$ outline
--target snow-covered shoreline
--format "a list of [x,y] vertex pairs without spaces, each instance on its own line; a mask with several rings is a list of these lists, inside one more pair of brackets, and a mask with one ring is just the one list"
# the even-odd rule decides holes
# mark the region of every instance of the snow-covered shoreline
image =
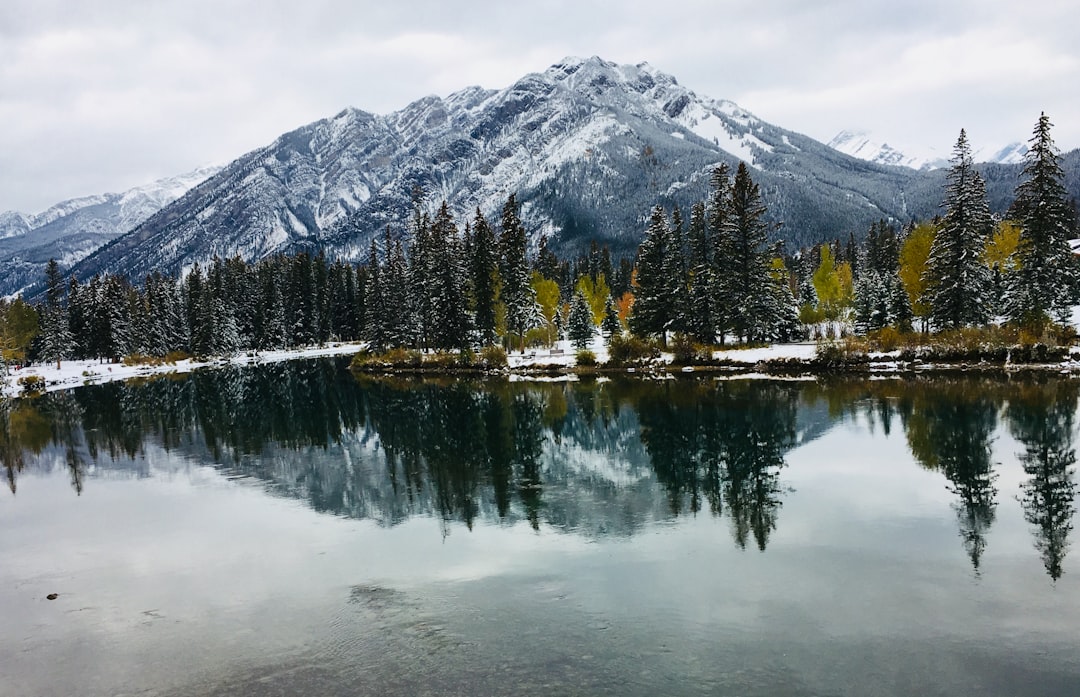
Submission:
[[20,379],[33,376],[41,377],[45,383],[45,391],[63,390],[81,386],[168,374],[186,374],[198,369],[231,366],[245,366],[299,359],[351,355],[361,350],[365,346],[361,343],[332,343],[320,347],[238,354],[226,357],[216,357],[205,360],[188,359],[159,365],[145,364],[102,363],[96,360],[75,360],[63,361],[59,370],[52,364],[40,363],[17,370],[10,365],[7,376],[3,377],[2,395],[10,397],[17,396],[21,391]]
[[[33,375],[44,380],[46,392],[115,381],[169,374],[185,374],[196,370],[232,366],[245,366],[301,359],[351,355],[365,348],[361,341],[298,349],[239,354],[202,360],[189,359],[160,365],[144,364],[133,365],[101,363],[97,361],[63,361],[59,370],[52,364],[39,364],[16,370],[10,367],[8,374],[3,380],[1,394],[8,397],[18,396],[22,390],[19,380]],[[680,372],[715,371],[736,371],[742,377],[773,375],[771,370],[761,374],[761,368],[771,364],[797,370],[801,364],[810,372],[817,352],[817,343],[804,342],[753,348],[736,348],[714,351],[712,355],[718,365],[680,368]],[[1003,365],[997,364],[942,364],[927,362],[913,365],[900,362],[895,354],[875,353],[869,355],[869,362],[851,372],[880,374],[885,373],[978,370],[1006,373],[1033,370],[1070,375],[1080,374],[1080,360],[1074,357],[1060,363]],[[573,379],[570,373],[575,369],[576,353],[568,341],[559,341],[550,349],[528,349],[524,352],[510,352],[507,357],[508,370],[514,379]],[[601,366],[608,361],[608,349],[598,336],[590,347]],[[657,363],[659,368],[671,362],[672,354],[663,354]],[[557,378],[552,378],[552,372],[565,374]]]

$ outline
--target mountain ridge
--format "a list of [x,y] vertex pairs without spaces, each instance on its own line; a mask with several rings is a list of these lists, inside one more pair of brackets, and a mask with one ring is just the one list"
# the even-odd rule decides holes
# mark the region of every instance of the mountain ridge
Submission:
[[[903,223],[939,213],[945,172],[884,165],[855,158],[801,134],[768,123],[731,101],[700,96],[649,64],[619,65],[595,57],[566,59],[498,91],[472,85],[444,97],[429,94],[390,114],[377,115],[352,107],[287,132],[269,144],[245,154],[73,266],[71,271],[82,279],[101,272],[123,273],[134,279],[155,270],[176,274],[218,256],[255,260],[271,254],[318,250],[351,261],[365,261],[372,238],[381,239],[387,225],[399,236],[412,214],[415,191],[425,192],[421,205],[431,211],[445,198],[461,225],[478,208],[491,219],[511,193],[516,193],[533,248],[544,235],[559,254],[581,253],[592,240],[611,246],[615,254],[632,254],[644,232],[646,215],[654,204],[688,206],[707,197],[710,172],[720,163],[747,162],[767,204],[775,238],[785,240],[791,248],[863,232],[878,218]],[[1010,203],[1019,167],[995,164],[987,180],[992,209],[1001,213]],[[1080,190],[1073,162],[1069,191]]]
[[59,202],[36,214],[26,214],[16,211],[0,212],[0,296],[9,295],[39,281],[48,260],[55,257],[65,268],[75,264],[113,239],[131,230],[189,190],[220,170],[221,166],[206,166],[181,174],[162,178],[121,192],[84,196]]

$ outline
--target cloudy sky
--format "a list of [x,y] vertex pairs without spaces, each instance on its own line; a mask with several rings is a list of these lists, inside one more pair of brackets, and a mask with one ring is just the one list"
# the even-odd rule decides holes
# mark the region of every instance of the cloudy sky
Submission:
[[886,142],[915,152],[933,148],[947,155],[962,126],[976,148],[1026,141],[1041,110],[1051,115],[1059,148],[1080,148],[1080,6],[1073,0],[760,0],[754,3],[701,0],[506,2],[499,0],[378,0],[4,0],[0,5],[0,209],[33,213],[66,198],[126,188],[210,163],[225,163],[291,129],[351,106],[384,114],[427,94],[445,95],[471,84],[500,89],[569,55],[598,56],[621,63],[649,62],[700,94],[733,100],[768,122],[827,141],[842,129],[865,129]]

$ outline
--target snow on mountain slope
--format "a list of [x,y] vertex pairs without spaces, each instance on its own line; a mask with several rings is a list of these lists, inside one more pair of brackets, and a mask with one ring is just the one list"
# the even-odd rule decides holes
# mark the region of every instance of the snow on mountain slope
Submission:
[[[532,246],[545,234],[558,254],[586,251],[593,240],[610,245],[616,254],[631,254],[641,239],[647,213],[655,204],[688,207],[707,197],[710,173],[718,164],[747,162],[768,206],[769,216],[791,248],[864,231],[879,218],[906,222],[938,213],[943,173],[883,166],[850,156],[802,135],[765,122],[732,102],[700,96],[649,64],[619,65],[596,58],[569,58],[498,91],[471,86],[445,97],[426,96],[391,114],[377,115],[352,108],[281,135],[274,142],[241,157],[124,236],[80,262],[73,271],[82,278],[107,270],[138,278],[154,269],[173,274],[221,255],[253,261],[271,254],[317,251],[352,261],[366,260],[372,239],[381,239],[388,225],[394,236],[404,236],[420,191],[420,206],[431,212],[445,199],[461,225],[478,210],[495,221],[509,194],[516,193]],[[1006,208],[1005,193],[990,201],[993,210]]]
[[0,296],[8,295],[39,280],[49,258],[55,258],[65,268],[72,266],[115,238],[132,229],[218,171],[221,167],[205,167],[183,174],[165,178],[119,193],[110,193],[76,198],[58,203],[37,214],[28,215],[13,211],[0,214]]
[[[902,166],[924,171],[949,167],[950,149],[895,147],[880,140],[867,131],[846,130],[841,132],[828,142],[828,146],[853,157],[883,165]],[[980,163],[1017,164],[1022,162],[1027,149],[1022,143],[1014,143],[998,149],[984,147],[973,149],[972,155],[975,161]]]

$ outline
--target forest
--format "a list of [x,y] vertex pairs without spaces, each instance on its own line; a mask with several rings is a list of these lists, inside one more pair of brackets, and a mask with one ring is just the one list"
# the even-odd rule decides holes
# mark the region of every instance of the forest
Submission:
[[961,130],[947,174],[940,217],[903,227],[882,219],[860,235],[791,251],[775,240],[760,189],[743,163],[733,172],[724,164],[712,171],[708,200],[693,203],[686,219],[682,210],[653,207],[636,257],[614,260],[609,250],[594,243],[588,253],[572,260],[555,257],[544,239],[531,251],[515,195],[510,194],[495,225],[478,210],[461,225],[445,202],[428,213],[422,192],[415,192],[413,218],[372,242],[365,263],[353,264],[306,252],[251,262],[214,257],[204,268],[197,263],[178,278],[154,272],[137,283],[116,273],[65,279],[55,260],[47,266],[45,299],[35,306],[19,298],[0,301],[0,347],[5,363],[144,357],[208,356],[315,345],[333,341],[365,341],[373,352],[399,348],[462,352],[497,346],[516,351],[565,339],[584,350],[599,331],[607,340],[628,335],[663,346],[680,336],[703,347],[832,338],[849,333],[931,333],[1006,323],[1038,338],[1065,324],[1078,300],[1078,269],[1068,241],[1078,236],[1076,202],[1069,201],[1049,119],[1043,114],[1035,127],[1015,200],[1005,217],[991,216],[986,198],[986,183],[974,166],[966,134]]

